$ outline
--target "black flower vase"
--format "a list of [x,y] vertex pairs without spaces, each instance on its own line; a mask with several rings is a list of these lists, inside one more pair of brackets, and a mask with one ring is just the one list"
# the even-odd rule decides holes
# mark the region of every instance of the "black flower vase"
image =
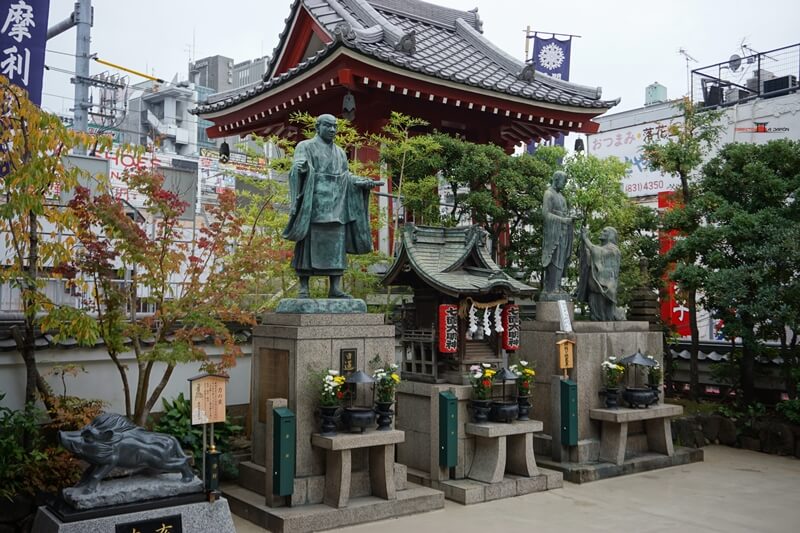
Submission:
[[320,406],[321,422],[321,427],[320,436],[332,436],[337,435],[336,416],[339,406]]
[[605,407],[608,408],[613,409],[618,407],[618,402],[619,388],[606,388],[605,393]]
[[529,420],[529,414],[531,409],[530,396],[528,395],[519,395],[518,398],[518,415],[517,419],[523,421]]
[[491,409],[491,400],[471,400],[472,412],[472,416],[473,422],[478,423],[484,423],[488,421],[489,414]]
[[392,429],[392,423],[393,411],[391,408],[394,402],[384,402],[376,401],[375,407],[375,411],[377,415],[377,430],[382,431],[388,431]]

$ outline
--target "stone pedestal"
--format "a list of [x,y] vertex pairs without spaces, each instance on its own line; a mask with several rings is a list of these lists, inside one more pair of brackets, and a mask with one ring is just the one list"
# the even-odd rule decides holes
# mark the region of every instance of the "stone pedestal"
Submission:
[[538,475],[538,470],[535,462],[532,439],[533,433],[542,430],[542,422],[534,420],[509,423],[468,423],[465,429],[466,433],[476,437],[475,454],[468,476],[469,478],[488,483],[497,483],[503,480],[506,472],[527,477],[532,477]]
[[352,452],[361,453],[366,447],[369,458],[369,475],[371,495],[392,501],[397,498],[394,477],[394,445],[404,440],[404,432],[396,430],[388,431],[371,431],[361,434],[345,434],[333,436],[312,435],[312,445],[326,450],[326,465],[324,503],[335,508],[347,507],[350,497],[352,470]]
[[[572,321],[573,333],[561,332],[557,303],[540,301],[537,305],[537,320],[521,322],[520,358],[535,362],[537,372],[533,393],[534,416],[544,422],[544,432],[533,437],[539,466],[559,470],[566,480],[577,483],[702,460],[702,451],[677,448],[669,453],[664,426],[671,414],[657,417],[650,421],[641,418],[625,424],[601,420],[596,413],[604,408],[601,362],[611,356],[621,358],[639,350],[661,362],[663,353],[661,332],[651,330],[648,322],[630,321],[606,322]],[[577,445],[569,446],[561,442],[560,382],[564,372],[559,368],[556,342],[563,339],[574,340],[574,368],[567,370],[568,378],[576,383],[578,397],[577,412],[578,434]],[[663,413],[663,404],[639,410],[646,419],[648,411]],[[642,375],[636,383],[629,375],[621,386],[642,386]],[[608,462],[601,463],[601,454]]]
[[[536,420],[481,424],[472,424],[469,404],[472,394],[471,386],[414,382],[406,381],[400,384],[397,393],[398,411],[395,420],[396,428],[405,431],[405,441],[397,446],[397,460],[407,465],[409,481],[444,491],[446,498],[465,505],[537,492],[561,487],[564,480],[561,473],[539,468],[535,462],[532,441],[533,432],[541,431],[542,422]],[[451,392],[457,398],[457,461],[455,466],[448,469],[439,465],[439,394],[442,390]]]
[[[271,531],[288,533],[331,529],[442,508],[445,496],[440,491],[407,483],[406,466],[395,462],[395,445],[405,437],[402,431],[370,431],[352,434],[341,431],[334,437],[319,436],[318,389],[312,381],[314,373],[331,369],[342,370],[342,350],[347,350],[355,370],[370,371],[366,364],[377,356],[386,363],[395,361],[394,326],[384,326],[382,314],[344,313],[339,309],[328,314],[271,313],[264,316],[262,325],[254,327],[251,397],[253,424],[253,461],[241,463],[238,485],[226,484],[221,487],[236,514]],[[296,415],[296,469],[291,496],[274,496],[272,451],[273,412],[276,407],[287,407]],[[371,390],[365,387],[359,390],[358,404],[369,404],[372,400]]]
[[[551,377],[564,374],[558,366],[558,353],[556,342],[563,339],[569,339],[575,341],[574,356],[574,368],[568,371],[569,378],[578,384],[578,437],[580,458],[576,455],[563,459],[574,462],[586,462],[598,459],[588,454],[596,454],[599,449],[588,441],[600,441],[600,424],[591,422],[588,409],[599,408],[603,406],[601,362],[611,355],[620,358],[631,354],[638,350],[655,357],[660,362],[663,349],[660,333],[650,331],[648,323],[627,321],[607,322],[573,321],[573,333],[561,333],[559,322],[536,320],[521,322],[520,358],[535,362],[536,376],[533,394],[533,401],[536,417],[544,422],[544,433],[552,435],[558,428],[553,422],[554,398],[558,397],[551,389],[552,384]],[[557,314],[545,315],[558,320]]]
[[626,459],[628,428],[630,422],[644,421],[648,450],[671,457],[674,455],[670,421],[671,417],[681,415],[684,409],[678,405],[663,404],[643,409],[619,408],[615,409],[590,409],[590,417],[594,420],[602,421],[602,431],[600,453],[599,460],[609,462],[618,465],[622,465]]
[[285,398],[289,409],[296,414],[297,428],[296,478],[324,474],[324,452],[311,447],[311,434],[319,431],[317,390],[312,382],[312,373],[329,369],[341,369],[341,349],[355,349],[355,368],[368,371],[367,362],[377,356],[386,361],[395,361],[394,326],[384,324],[383,315],[362,313],[342,314],[308,314],[268,313],[262,318],[262,325],[254,327],[251,381],[251,401],[253,421],[253,462],[264,467],[267,460],[265,440],[272,437],[266,434],[266,403],[268,399]]
[[206,533],[211,531],[223,533],[236,533],[227,500],[222,497],[213,503],[203,502],[147,510],[135,512],[121,512],[117,514],[68,522],[63,521],[52,511],[45,507],[40,508],[35,519],[32,531],[36,533],[78,533],[111,532],[115,531],[118,524],[127,524],[180,515],[182,527],[185,533]]

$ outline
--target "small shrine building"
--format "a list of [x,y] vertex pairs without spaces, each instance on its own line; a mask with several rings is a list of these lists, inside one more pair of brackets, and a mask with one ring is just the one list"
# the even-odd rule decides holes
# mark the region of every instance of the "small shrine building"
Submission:
[[471,365],[482,363],[503,364],[503,350],[511,352],[519,349],[519,308],[514,303],[514,297],[533,295],[535,289],[505,274],[492,259],[487,244],[488,233],[478,226],[447,228],[418,226],[407,223],[402,230],[398,255],[381,282],[388,286],[408,286],[414,291],[413,305],[404,308],[401,369],[404,377],[417,381],[461,383]]

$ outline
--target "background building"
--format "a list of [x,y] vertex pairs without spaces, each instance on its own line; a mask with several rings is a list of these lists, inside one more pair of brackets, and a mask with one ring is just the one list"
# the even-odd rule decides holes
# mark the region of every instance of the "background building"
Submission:
[[[729,60],[692,71],[692,101],[701,107],[725,110],[721,121],[724,127],[718,145],[735,142],[765,143],[771,140],[784,138],[800,140],[800,95],[797,91],[800,74],[800,43],[786,47],[742,58],[733,55]],[[644,107],[617,113],[604,115],[594,120],[601,125],[597,133],[588,135],[587,152],[598,157],[615,156],[632,164],[623,183],[625,193],[643,203],[656,207],[658,193],[674,190],[679,183],[678,178],[647,169],[641,150],[642,145],[652,139],[667,139],[669,124],[683,120],[677,106],[678,100],[667,100],[666,88],[656,83],[647,87]]]

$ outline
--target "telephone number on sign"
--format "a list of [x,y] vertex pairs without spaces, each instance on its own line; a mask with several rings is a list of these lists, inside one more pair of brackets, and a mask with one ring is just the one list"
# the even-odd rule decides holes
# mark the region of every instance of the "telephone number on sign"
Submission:
[[664,180],[653,180],[651,181],[642,182],[626,184],[624,189],[626,193],[630,192],[645,191],[656,191],[663,190],[664,186]]

